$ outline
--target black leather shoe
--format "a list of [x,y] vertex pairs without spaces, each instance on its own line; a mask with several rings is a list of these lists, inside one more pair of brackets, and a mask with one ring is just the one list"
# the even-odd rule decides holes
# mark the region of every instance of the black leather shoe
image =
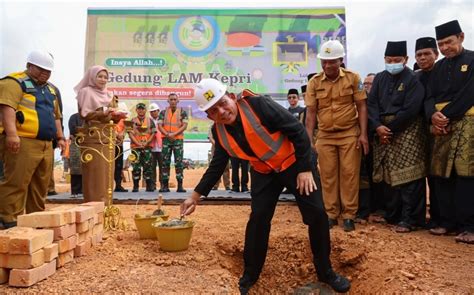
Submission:
[[230,187],[226,186],[225,189],[226,191],[230,191],[232,189]]
[[331,229],[333,227],[338,224],[338,223],[337,219],[333,219],[329,218],[328,220],[329,228]]
[[114,191],[115,192],[128,192],[128,190],[121,186],[117,186]]
[[241,192],[246,193],[250,192],[247,186],[243,186],[241,190]]
[[13,222],[3,222],[3,227],[4,229],[8,229],[14,227],[18,226],[17,225],[17,222],[15,221]]
[[256,280],[255,279],[251,279],[248,275],[244,274],[239,280],[239,290],[241,295],[247,295],[250,289],[256,282]]
[[50,191],[46,194],[49,196],[57,195],[59,194],[55,191]]
[[320,281],[327,284],[333,288],[333,290],[339,293],[344,293],[350,290],[351,285],[349,280],[343,276],[336,273],[331,269],[332,270],[328,271],[324,277],[318,277],[319,281]]
[[348,232],[356,230],[355,229],[354,221],[351,219],[344,219],[343,222],[343,227],[344,231]]

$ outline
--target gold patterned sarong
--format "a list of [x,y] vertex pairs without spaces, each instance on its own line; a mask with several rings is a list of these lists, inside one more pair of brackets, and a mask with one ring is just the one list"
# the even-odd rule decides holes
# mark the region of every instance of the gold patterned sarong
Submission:
[[470,177],[474,177],[474,116],[470,115],[466,115],[461,120],[453,121],[450,125],[451,130],[447,135],[439,136],[435,136],[430,171],[432,175],[449,178],[454,167],[458,176]]
[[[417,118],[407,129],[402,132],[393,135],[391,143],[386,145],[382,145],[376,136],[374,143],[373,181],[377,183],[382,181],[393,186],[408,183],[426,176],[427,167],[426,160],[428,139],[425,124],[422,118]],[[382,119],[382,124],[388,124],[395,116],[387,116]]]

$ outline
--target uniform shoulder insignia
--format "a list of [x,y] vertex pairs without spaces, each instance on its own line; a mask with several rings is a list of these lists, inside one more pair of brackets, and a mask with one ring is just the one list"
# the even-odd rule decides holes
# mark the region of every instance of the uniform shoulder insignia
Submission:
[[56,94],[56,90],[55,86],[49,83],[47,85],[49,89],[49,90],[51,93],[52,94],[56,96],[57,92]]

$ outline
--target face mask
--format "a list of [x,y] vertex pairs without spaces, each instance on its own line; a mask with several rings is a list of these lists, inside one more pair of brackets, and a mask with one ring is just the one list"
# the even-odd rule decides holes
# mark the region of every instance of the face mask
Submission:
[[404,68],[404,64],[402,63],[399,63],[395,64],[385,64],[385,67],[388,72],[393,75],[395,75],[401,72]]

